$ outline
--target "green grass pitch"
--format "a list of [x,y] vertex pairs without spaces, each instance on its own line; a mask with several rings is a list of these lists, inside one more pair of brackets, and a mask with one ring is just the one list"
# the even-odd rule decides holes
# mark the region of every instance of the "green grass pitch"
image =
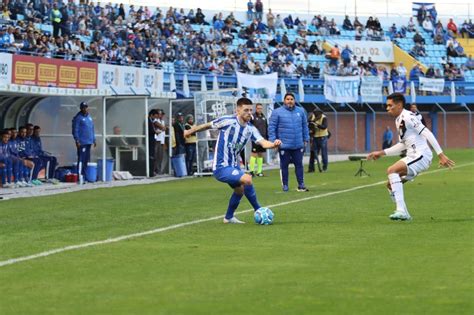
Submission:
[[[244,225],[223,225],[221,218],[133,239],[85,248],[0,267],[0,314],[340,314],[474,314],[474,249],[473,244],[474,150],[450,150],[447,155],[456,161],[458,167],[451,171],[437,171],[435,156],[430,172],[405,185],[405,196],[413,222],[392,222],[388,218],[394,207],[383,184],[347,191],[352,188],[384,181],[386,169],[396,158],[387,158],[365,164],[370,177],[354,177],[358,162],[331,163],[327,173],[304,174],[310,193],[296,192],[295,176],[290,171],[290,193],[281,193],[278,171],[267,172],[268,176],[254,180],[261,205],[273,205],[325,194],[329,195],[272,207],[276,219],[272,226],[255,226],[251,211],[237,216],[248,223]],[[53,249],[116,237],[224,214],[232,189],[212,178],[198,178],[156,184],[92,190],[53,196],[0,201],[0,261],[26,256]],[[251,209],[244,197],[238,211]]]

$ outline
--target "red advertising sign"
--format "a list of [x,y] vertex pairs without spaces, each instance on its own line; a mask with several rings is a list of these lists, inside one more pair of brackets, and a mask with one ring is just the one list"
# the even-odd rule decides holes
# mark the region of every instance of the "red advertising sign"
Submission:
[[14,84],[25,85],[30,85],[67,88],[80,88],[84,89],[91,88],[97,88],[97,80],[98,66],[96,63],[69,61],[58,59],[51,59],[42,57],[38,57],[18,55],[13,55],[13,67],[12,80]]

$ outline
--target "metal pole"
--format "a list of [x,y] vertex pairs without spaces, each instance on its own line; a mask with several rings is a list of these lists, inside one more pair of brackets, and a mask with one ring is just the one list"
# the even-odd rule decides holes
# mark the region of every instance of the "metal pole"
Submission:
[[447,146],[447,128],[446,111],[437,103],[434,104],[443,112],[443,147],[446,148]]
[[463,104],[466,106],[464,106],[468,112],[469,114],[469,125],[468,130],[469,128],[469,147],[471,147],[473,146],[472,141],[472,113],[470,109],[468,108],[467,104]]
[[150,152],[149,151],[149,141],[148,130],[149,126],[148,109],[148,97],[145,97],[145,139],[146,163],[146,177],[150,177],[150,173],[149,171],[150,165],[149,160],[150,162],[149,156]]
[[102,181],[105,182],[106,180],[106,131],[106,97],[103,97],[103,122],[102,141]]
[[354,139],[355,151],[357,154],[358,150],[358,145],[357,136],[358,132],[357,123],[357,112],[350,104],[346,103],[345,103],[354,113]]
[[376,150],[377,146],[376,127],[376,113],[374,109],[367,103],[365,103],[373,113],[373,134],[374,136],[373,143],[374,147],[373,145],[374,150]]
[[339,152],[338,147],[338,114],[336,109],[328,102],[326,104],[330,107],[335,114],[335,143],[336,153],[338,153]]

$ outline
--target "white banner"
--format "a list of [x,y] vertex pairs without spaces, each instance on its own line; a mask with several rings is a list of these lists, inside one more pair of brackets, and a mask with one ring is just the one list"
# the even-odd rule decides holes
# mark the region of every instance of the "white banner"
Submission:
[[278,73],[273,73],[266,75],[252,75],[236,72],[237,78],[237,88],[242,91],[248,94],[249,97],[262,98],[269,98],[273,99],[276,94],[278,81]]
[[361,96],[362,102],[381,103],[383,99],[382,94],[382,86],[383,82],[381,78],[377,76],[363,76],[362,79],[360,92]]
[[119,93],[124,92],[130,93],[132,88],[140,93],[146,89],[153,93],[154,92],[163,92],[163,71],[161,70],[112,65],[102,64],[98,64],[98,89],[113,88]]
[[324,95],[327,100],[338,103],[345,102],[358,102],[358,92],[360,81],[360,76],[348,76],[346,77],[325,75],[324,91]]
[[344,40],[335,40],[334,42],[338,45],[341,53],[347,44],[354,54],[360,59],[360,57],[364,57],[364,61],[368,61],[369,56],[373,62],[386,63],[394,63],[394,55],[393,46],[392,42],[388,41],[366,41]]
[[438,92],[443,92],[445,83],[444,79],[438,79],[421,77],[419,79],[419,90],[425,91]]
[[13,83],[12,82],[12,54],[2,53],[0,53],[0,85],[4,85]]

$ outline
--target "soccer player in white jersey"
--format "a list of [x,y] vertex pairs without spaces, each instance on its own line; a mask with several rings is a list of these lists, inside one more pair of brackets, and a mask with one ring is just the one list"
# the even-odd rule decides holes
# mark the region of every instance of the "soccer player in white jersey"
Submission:
[[208,123],[196,126],[184,131],[184,136],[187,137],[197,132],[212,129],[219,129],[219,134],[214,152],[213,174],[216,179],[229,185],[234,191],[230,198],[228,208],[225,216],[223,220],[224,223],[246,223],[236,218],[234,214],[244,193],[255,211],[260,208],[252,181],[252,175],[244,173],[240,168],[239,154],[245,146],[249,139],[267,149],[279,147],[281,143],[280,139],[273,142],[265,140],[254,126],[250,122],[252,115],[253,105],[251,100],[247,98],[240,98],[237,102],[237,111],[236,115],[223,116]]
[[396,117],[396,125],[399,136],[399,142],[393,146],[384,150],[371,152],[367,158],[370,160],[375,160],[385,155],[397,155],[404,150],[407,150],[407,155],[403,158],[392,165],[387,169],[388,179],[387,186],[391,195],[392,199],[396,204],[396,211],[388,217],[393,220],[410,220],[411,218],[404,200],[403,185],[406,181],[412,180],[421,172],[425,171],[430,167],[432,160],[432,152],[428,144],[429,143],[438,156],[440,166],[452,168],[455,164],[454,161],[450,160],[443,152],[432,132],[427,128],[415,114],[405,109],[405,97],[399,93],[393,93],[387,97],[387,102],[386,109],[391,116]]

